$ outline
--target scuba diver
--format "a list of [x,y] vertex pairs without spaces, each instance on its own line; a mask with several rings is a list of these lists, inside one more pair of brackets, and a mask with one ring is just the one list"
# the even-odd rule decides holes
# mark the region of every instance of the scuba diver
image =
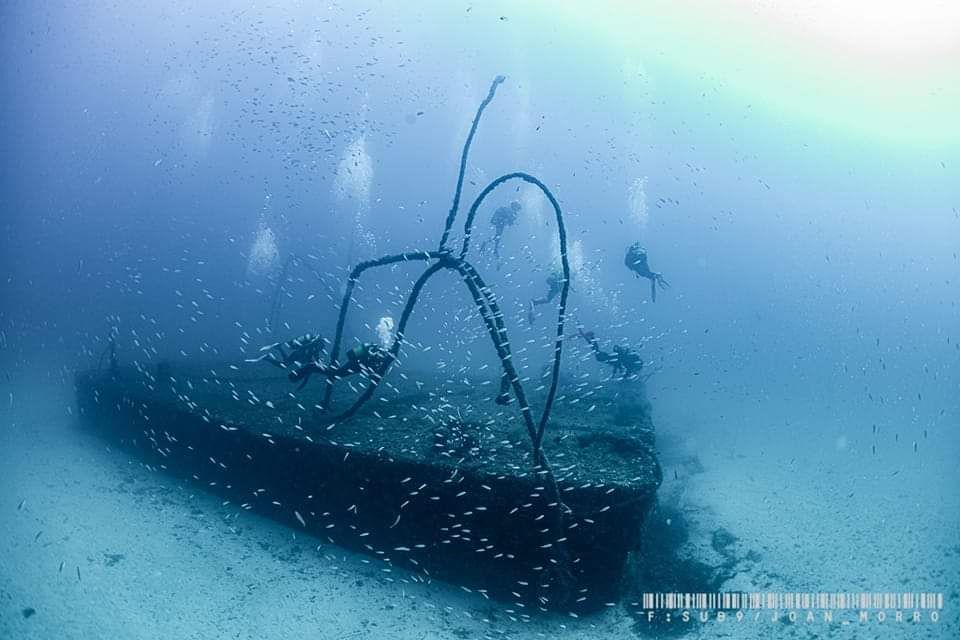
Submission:
[[292,369],[288,375],[290,382],[301,382],[298,390],[303,388],[315,372],[334,380],[361,373],[372,376],[376,374],[390,356],[388,351],[378,345],[372,344],[363,344],[347,351],[347,362],[337,366],[329,365],[320,361],[320,357],[324,351],[324,341],[320,335],[306,334],[285,343],[276,343],[260,348],[265,352],[261,357],[245,360],[250,363],[264,361],[285,370]]
[[669,288],[669,283],[664,279],[662,273],[651,271],[648,264],[647,253],[640,243],[636,242],[628,247],[624,262],[627,268],[635,273],[637,277],[647,278],[651,284],[651,300],[656,303],[656,285],[658,284],[663,288]]
[[561,292],[564,280],[562,272],[558,271],[553,271],[547,278],[548,293],[543,297],[530,300],[528,310],[528,321],[531,326],[534,322],[535,317],[534,312],[536,306],[549,303]]
[[256,362],[265,361],[281,369],[296,368],[310,362],[318,360],[324,349],[324,341],[322,336],[308,333],[284,343],[274,343],[263,347],[259,350],[264,353],[259,357],[245,360],[248,362]]
[[380,345],[369,343],[365,343],[351,349],[347,353],[347,361],[341,365],[335,366],[324,364],[318,360],[312,361],[292,372],[288,376],[291,382],[302,381],[298,389],[302,389],[314,373],[319,373],[331,380],[336,380],[360,373],[364,374],[372,378],[380,375],[380,371],[390,357],[390,353]]
[[612,353],[602,351],[593,331],[585,332],[578,327],[578,334],[586,340],[593,350],[597,361],[612,366],[614,376],[620,375],[622,379],[632,379],[638,377],[644,364],[639,355],[628,347],[614,345]]
[[[490,224],[494,227],[493,250],[496,257],[499,261],[500,255],[500,247],[504,230],[515,223],[522,205],[517,201],[512,201],[509,206],[504,206],[497,209],[490,218]],[[484,241],[480,249],[480,253],[485,253],[489,241]]]
[[319,360],[324,350],[323,337],[309,333],[287,342],[270,344],[259,350],[267,352],[258,358],[250,358],[246,362],[267,362],[281,369],[292,369],[287,376],[291,382],[300,382],[299,390],[304,388],[313,374],[318,373],[333,380],[349,377],[356,373],[364,373],[370,376],[376,375],[390,355],[387,350],[377,344],[362,344],[347,351],[347,361],[337,366],[325,364]]
[[120,331],[115,327],[111,327],[107,342],[105,349],[101,353],[98,362],[97,368],[99,371],[102,366],[104,358],[108,358],[109,372],[116,373],[119,367],[119,360],[117,352],[117,339]]

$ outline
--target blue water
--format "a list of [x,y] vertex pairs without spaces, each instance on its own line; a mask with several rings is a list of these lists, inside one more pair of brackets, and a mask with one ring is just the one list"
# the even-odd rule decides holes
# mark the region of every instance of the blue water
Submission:
[[[741,637],[957,637],[960,495],[956,464],[960,451],[960,179],[960,148],[893,144],[759,107],[709,78],[677,77],[668,52],[647,61],[625,60],[598,42],[559,43],[524,9],[506,6],[355,4],[282,7],[49,5],[10,2],[0,9],[2,36],[0,301],[1,431],[0,524],[8,539],[0,563],[0,635],[7,637],[286,637],[295,632],[321,637],[535,637],[624,637],[654,633],[626,603],[589,621],[541,618],[528,624],[484,614],[479,599],[442,585],[417,593],[419,611],[474,612],[420,615],[401,604],[400,583],[375,581],[322,606],[305,599],[289,568],[257,554],[255,539],[288,540],[289,531],[246,521],[250,575],[239,583],[195,557],[210,558],[224,543],[214,535],[184,550],[150,504],[111,495],[123,473],[145,473],[145,496],[163,495],[165,480],[80,434],[72,408],[72,375],[102,362],[113,330],[122,364],[201,361],[240,363],[268,343],[312,332],[332,339],[347,273],[358,262],[386,254],[437,249],[456,187],[461,151],[478,106],[498,74],[506,77],[482,118],[465,168],[462,201],[449,246],[459,249],[466,210],[483,187],[502,174],[523,170],[543,181],[562,207],[571,275],[563,371],[598,385],[616,383],[576,335],[577,327],[595,331],[604,348],[627,345],[642,356],[666,475],[660,496],[705,542],[707,563],[712,532],[729,531],[739,540],[729,589],[944,593],[940,620],[916,623],[693,623],[680,632]],[[553,211],[540,190],[512,181],[491,194],[478,211],[470,258],[499,297],[521,375],[539,379],[553,358],[555,300],[527,320],[529,300],[543,296],[561,257]],[[410,321],[402,364],[410,371],[498,371],[499,363],[458,279],[442,273],[427,286]],[[378,322],[397,322],[420,265],[402,264],[365,277],[345,327],[345,347],[380,341]],[[331,583],[364,575],[362,558],[335,551],[301,560]],[[625,250],[638,241],[671,286],[656,295],[624,267]],[[515,224],[504,229],[500,257],[477,250],[492,237],[493,212],[515,200],[522,205]],[[237,594],[269,575],[271,588],[290,597],[253,607]],[[218,521],[219,502],[177,485],[177,499]],[[380,627],[348,623],[375,602],[381,608]],[[65,584],[74,568],[102,579],[97,588]],[[211,607],[197,607],[182,585],[200,585]],[[151,560],[132,570],[138,545]],[[100,560],[117,552],[129,559],[114,566]],[[148,573],[154,563],[170,563],[169,574]]]

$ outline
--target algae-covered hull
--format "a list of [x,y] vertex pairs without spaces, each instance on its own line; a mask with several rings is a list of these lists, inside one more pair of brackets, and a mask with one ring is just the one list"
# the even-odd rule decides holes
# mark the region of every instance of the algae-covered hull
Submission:
[[637,549],[643,524],[662,476],[653,451],[653,432],[644,403],[631,401],[629,388],[606,394],[581,387],[559,398],[544,444],[565,510],[553,499],[544,474],[534,473],[527,437],[514,408],[494,405],[491,388],[464,380],[436,380],[435,386],[416,384],[385,385],[384,393],[352,420],[330,426],[317,419],[316,389],[296,393],[285,377],[241,373],[229,367],[163,370],[154,374],[133,369],[77,375],[78,404],[85,423],[150,463],[225,496],[235,505],[273,517],[322,541],[366,552],[383,561],[383,570],[403,569],[426,579],[438,578],[513,604],[520,616],[538,608],[583,612],[618,600],[627,552]]

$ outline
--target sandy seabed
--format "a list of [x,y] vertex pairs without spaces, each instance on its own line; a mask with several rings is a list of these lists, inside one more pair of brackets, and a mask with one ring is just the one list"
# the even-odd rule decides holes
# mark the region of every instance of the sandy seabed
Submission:
[[650,628],[642,616],[622,605],[580,620],[552,614],[524,622],[511,621],[503,605],[444,583],[424,584],[371,558],[319,542],[206,493],[200,486],[151,469],[77,426],[71,382],[18,378],[3,385],[0,437],[0,638],[315,638],[319,639],[572,638],[696,637],[701,638],[960,638],[957,590],[960,586],[960,508],[956,490],[928,485],[930,478],[956,476],[949,449],[924,458],[923,468],[907,454],[873,461],[833,442],[737,441],[736,429],[695,430],[723,435],[724,446],[703,443],[667,418],[657,425],[666,433],[662,500],[687,518],[686,555],[716,555],[717,531],[728,533],[724,550],[734,574],[724,590],[771,591],[944,591],[948,600],[939,622],[858,622],[852,612],[834,612],[834,622],[779,621],[726,619]]

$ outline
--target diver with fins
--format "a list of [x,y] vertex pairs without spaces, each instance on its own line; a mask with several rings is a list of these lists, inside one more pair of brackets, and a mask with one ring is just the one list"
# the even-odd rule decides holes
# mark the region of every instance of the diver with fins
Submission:
[[535,306],[551,303],[562,290],[564,280],[562,272],[555,270],[549,274],[546,280],[548,288],[546,295],[540,298],[530,299],[528,309],[528,324],[533,325],[535,318]]
[[638,242],[628,246],[624,262],[626,267],[631,271],[635,273],[638,278],[642,277],[650,280],[652,301],[656,303],[656,291],[658,283],[661,288],[670,288],[669,284],[663,277],[662,273],[652,271],[649,266],[646,249]]
[[347,362],[336,366],[324,364],[318,360],[311,362],[288,375],[291,382],[302,381],[299,389],[304,387],[313,373],[318,373],[332,380],[336,380],[360,373],[364,374],[371,378],[378,377],[383,366],[390,357],[390,353],[379,345],[371,343],[365,343],[350,349],[347,353]]
[[598,362],[609,365],[613,368],[613,377],[618,375],[623,379],[633,379],[639,377],[644,364],[640,356],[633,350],[625,346],[615,345],[612,352],[606,352],[601,349],[593,331],[584,332],[581,326],[578,330],[579,335],[586,340],[593,350],[595,358]]
[[[518,214],[522,207],[518,201],[512,201],[509,206],[504,206],[497,209],[490,218],[490,223],[494,228],[493,243],[493,252],[498,261],[499,267],[500,249],[503,234],[506,228],[514,225]],[[483,242],[480,248],[480,254],[485,253],[489,242],[489,240]]]
[[374,376],[390,356],[388,351],[376,344],[362,344],[347,351],[347,361],[340,365],[334,366],[323,363],[320,359],[325,349],[322,336],[309,333],[284,343],[276,343],[260,348],[264,353],[261,357],[245,360],[249,362],[266,362],[285,370],[290,370],[288,377],[291,382],[301,382],[298,390],[303,388],[313,374],[318,373],[330,379],[338,379],[361,373]]

